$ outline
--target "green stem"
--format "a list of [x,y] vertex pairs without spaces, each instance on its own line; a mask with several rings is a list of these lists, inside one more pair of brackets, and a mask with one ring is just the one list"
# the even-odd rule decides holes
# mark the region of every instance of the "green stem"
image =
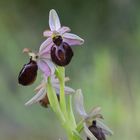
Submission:
[[66,122],[64,126],[65,130],[66,130],[67,134],[69,140],[82,140],[81,136],[79,134],[75,129],[71,128],[71,125],[70,127],[69,123]]
[[63,114],[60,108],[60,107],[56,93],[51,84],[50,77],[48,77],[47,88],[48,96],[50,103],[51,106],[53,110],[57,115],[61,121],[62,122],[64,123],[65,121],[64,115]]
[[80,133],[82,131],[83,127],[83,120],[84,122],[83,118],[77,125],[77,126],[76,130]]
[[68,136],[69,140],[82,140],[81,136],[76,134],[71,131]]
[[68,97],[68,106],[67,113],[68,111],[68,116],[70,123],[71,127],[75,129],[76,127],[76,123],[73,111],[72,106],[72,96],[70,94]]
[[65,93],[64,89],[65,85],[64,77],[65,79],[65,68],[63,67],[58,67],[58,73],[59,71],[58,76],[60,84],[60,105],[61,109],[65,116],[67,115],[66,104]]
[[56,76],[58,77],[60,84],[60,104],[59,104],[55,91],[52,86],[50,80],[50,78],[48,78],[47,86],[48,96],[50,103],[50,104],[52,108],[56,114],[60,119],[62,123],[62,125],[66,131],[67,135],[69,140],[82,140],[80,136],[78,131],[76,129],[77,127],[74,115],[72,108],[72,97],[70,94],[68,97],[68,103],[66,106],[65,89],[65,68],[63,67],[58,67],[58,69],[56,69]]

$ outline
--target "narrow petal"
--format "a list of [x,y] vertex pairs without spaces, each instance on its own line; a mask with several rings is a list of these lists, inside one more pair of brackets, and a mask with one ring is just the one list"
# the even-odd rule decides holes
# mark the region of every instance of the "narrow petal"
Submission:
[[[51,60],[51,58],[50,51],[44,51],[46,50],[42,51],[42,52],[38,54],[40,60],[41,59],[47,59]],[[45,48],[48,49],[50,48]]]
[[75,92],[75,90],[67,86],[65,86],[64,90],[66,94],[76,93]]
[[57,31],[62,35],[67,32],[70,32],[72,30],[68,27],[64,26],[62,27]]
[[68,43],[70,46],[76,45],[80,45],[84,43],[84,40],[78,36],[74,34],[70,33],[65,33],[64,32],[63,37],[64,42]]
[[46,77],[47,77],[51,75],[51,70],[47,63],[45,63],[47,62],[42,59],[41,59],[37,61],[38,66],[41,71],[43,72]]
[[58,84],[59,82],[58,77],[57,79],[55,75],[52,75],[51,78],[51,83],[54,84]]
[[86,117],[88,116],[85,110],[83,101],[83,97],[81,89],[79,89],[76,91],[75,98],[75,104],[77,112],[84,118],[88,118]]
[[64,80],[66,82],[67,82],[71,79],[69,77],[65,77]]
[[60,88],[59,88],[54,85],[53,86],[54,88],[56,93],[59,94],[60,94]]
[[46,51],[49,51],[50,47],[49,50],[48,48],[52,43],[52,38],[50,37],[44,41],[41,45],[39,49],[39,53],[41,53],[46,47],[48,49]]
[[107,135],[111,135],[109,136],[113,135],[113,131],[112,130],[111,131],[109,127],[104,124],[104,123],[97,119],[96,122],[97,122],[97,126],[101,128],[102,128],[102,131]]
[[86,134],[87,137],[91,140],[97,140],[97,139],[91,132],[88,128],[89,127],[85,124],[87,123],[82,124],[84,125],[84,130]]
[[51,11],[50,9],[49,18],[49,24],[51,31],[57,31],[61,26],[59,18],[55,10],[53,8]]
[[101,114],[100,115],[101,109],[100,107],[95,107],[97,108],[93,108],[90,112],[89,111],[88,118],[96,119],[97,118],[103,118]]
[[51,47],[52,47],[54,43],[53,42],[51,43],[45,48],[41,51],[39,53],[39,57],[42,58],[51,59],[51,53],[50,55],[51,51]]
[[54,75],[55,71],[55,66],[52,62],[52,61],[45,59],[44,58],[44,62],[45,60],[48,65],[51,71],[51,75]]
[[[64,89],[66,95],[68,95],[76,92],[75,91],[75,90],[67,86],[65,86]],[[55,87],[56,93],[58,93],[59,95],[60,91],[60,85],[58,84],[53,84],[54,89]]]
[[[55,77],[57,76],[53,75],[51,77],[51,82],[54,84],[59,84],[59,79]],[[70,80],[69,77],[65,77],[64,80],[66,82]]]
[[43,89],[40,89],[38,93],[37,92],[35,96],[32,97],[34,98],[32,98],[27,102],[24,104],[27,106],[32,104],[35,103],[39,102],[40,100],[44,98],[46,94],[45,89],[41,88]]
[[34,91],[37,92],[46,85],[45,84],[43,81],[42,83],[35,88]]
[[43,36],[46,37],[51,37],[53,33],[52,31],[48,30],[47,30],[43,32]]

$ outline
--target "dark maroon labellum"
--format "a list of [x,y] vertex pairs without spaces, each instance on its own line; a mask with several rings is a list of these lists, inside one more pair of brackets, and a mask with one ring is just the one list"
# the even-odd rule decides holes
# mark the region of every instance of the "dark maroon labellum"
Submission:
[[29,63],[24,65],[19,74],[18,79],[19,84],[26,86],[31,84],[36,80],[38,67],[36,62],[31,59],[30,58],[30,62]]
[[51,55],[52,61],[56,64],[60,66],[65,66],[69,64],[72,58],[73,54],[73,52],[71,48],[66,42],[62,42],[60,46],[55,46],[57,45],[52,46],[51,51]]
[[53,41],[55,45],[60,46],[63,40],[61,36],[55,36],[54,38],[53,36]]
[[[106,140],[105,135],[102,130],[102,128],[101,128],[96,125],[96,121],[93,121],[91,126],[89,126],[89,129],[92,133],[97,139],[98,140]],[[88,137],[87,140],[90,140]]]
[[[47,108],[50,103],[48,97],[47,93],[46,92],[46,96],[41,100],[39,102],[41,105],[42,106],[46,108]],[[60,99],[59,94],[57,94],[58,102]]]

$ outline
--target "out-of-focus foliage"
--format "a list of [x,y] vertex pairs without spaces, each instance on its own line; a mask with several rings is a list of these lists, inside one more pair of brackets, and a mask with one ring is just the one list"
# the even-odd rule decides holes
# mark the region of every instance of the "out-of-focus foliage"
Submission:
[[23,64],[28,62],[28,56],[22,54],[22,49],[28,47],[36,51],[38,50],[39,46],[44,39],[42,35],[43,31],[48,28],[48,11],[53,8],[59,13],[62,24],[70,26],[73,32],[80,35],[85,41],[84,47],[75,48],[73,47],[75,54],[72,62],[67,68],[67,75],[70,76],[71,82],[68,84],[75,88],[82,88],[84,95],[87,109],[91,108],[98,105],[102,107],[104,117],[107,123],[115,133],[109,140],[129,140],[139,140],[140,136],[139,132],[140,126],[140,113],[139,109],[140,103],[140,61],[140,21],[139,17],[140,11],[140,2],[137,0],[87,0],[37,0],[0,0],[0,90],[0,139],[7,140],[22,140],[55,139],[59,137],[64,139],[65,135],[59,123],[50,109],[45,109],[37,105],[29,107],[25,107],[24,104],[34,93],[33,89],[40,82],[40,74],[34,85],[27,87],[18,86],[17,80],[18,74]]

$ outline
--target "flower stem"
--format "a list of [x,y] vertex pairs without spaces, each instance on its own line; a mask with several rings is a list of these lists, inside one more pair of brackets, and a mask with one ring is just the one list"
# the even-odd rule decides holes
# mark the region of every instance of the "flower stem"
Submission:
[[65,92],[64,91],[65,84],[64,80],[65,76],[65,68],[63,67],[58,67],[58,76],[60,84],[60,105],[61,109],[65,116],[67,115],[66,106]]
[[64,126],[65,130],[66,130],[67,134],[69,140],[82,140],[82,139],[78,132],[70,126],[68,122],[66,122]]
[[63,124],[65,121],[65,119],[63,114],[60,108],[60,106],[56,95],[55,91],[52,86],[51,84],[50,77],[48,77],[47,88],[48,96],[50,103],[51,106],[53,110],[57,115]]
[[83,120],[84,122],[83,118],[77,125],[77,126],[76,130],[80,133],[82,131],[83,127]]
[[[63,113],[63,116],[65,120],[64,122],[61,118],[62,122],[63,121],[62,125],[66,131],[67,135],[69,140],[82,140],[80,136],[78,131],[76,129],[77,127],[73,111],[72,106],[72,95],[69,95],[68,98],[68,102],[66,105],[65,90],[65,69],[64,67],[60,67],[58,66],[56,70],[56,76],[58,77],[60,85],[60,103],[59,108],[56,109],[59,109],[60,107],[60,111],[61,113],[57,113],[57,114],[59,118],[63,117],[61,116]],[[57,98],[56,96],[54,101],[51,102],[58,102],[59,105],[58,99],[57,101],[56,98]],[[51,86],[50,85],[50,89],[51,91],[49,92],[53,92],[53,90],[51,90]],[[53,100],[51,97],[49,95],[49,99],[51,98]],[[59,112],[58,110],[57,112]],[[53,108],[53,105],[52,106]],[[55,106],[56,108],[56,105]]]
[[71,132],[68,136],[69,140],[82,140],[82,138],[78,135],[74,134],[76,133]]
[[70,94],[68,97],[68,109],[67,109],[69,121],[71,122],[70,124],[75,130],[76,127],[76,123],[73,111],[72,106],[72,96]]

